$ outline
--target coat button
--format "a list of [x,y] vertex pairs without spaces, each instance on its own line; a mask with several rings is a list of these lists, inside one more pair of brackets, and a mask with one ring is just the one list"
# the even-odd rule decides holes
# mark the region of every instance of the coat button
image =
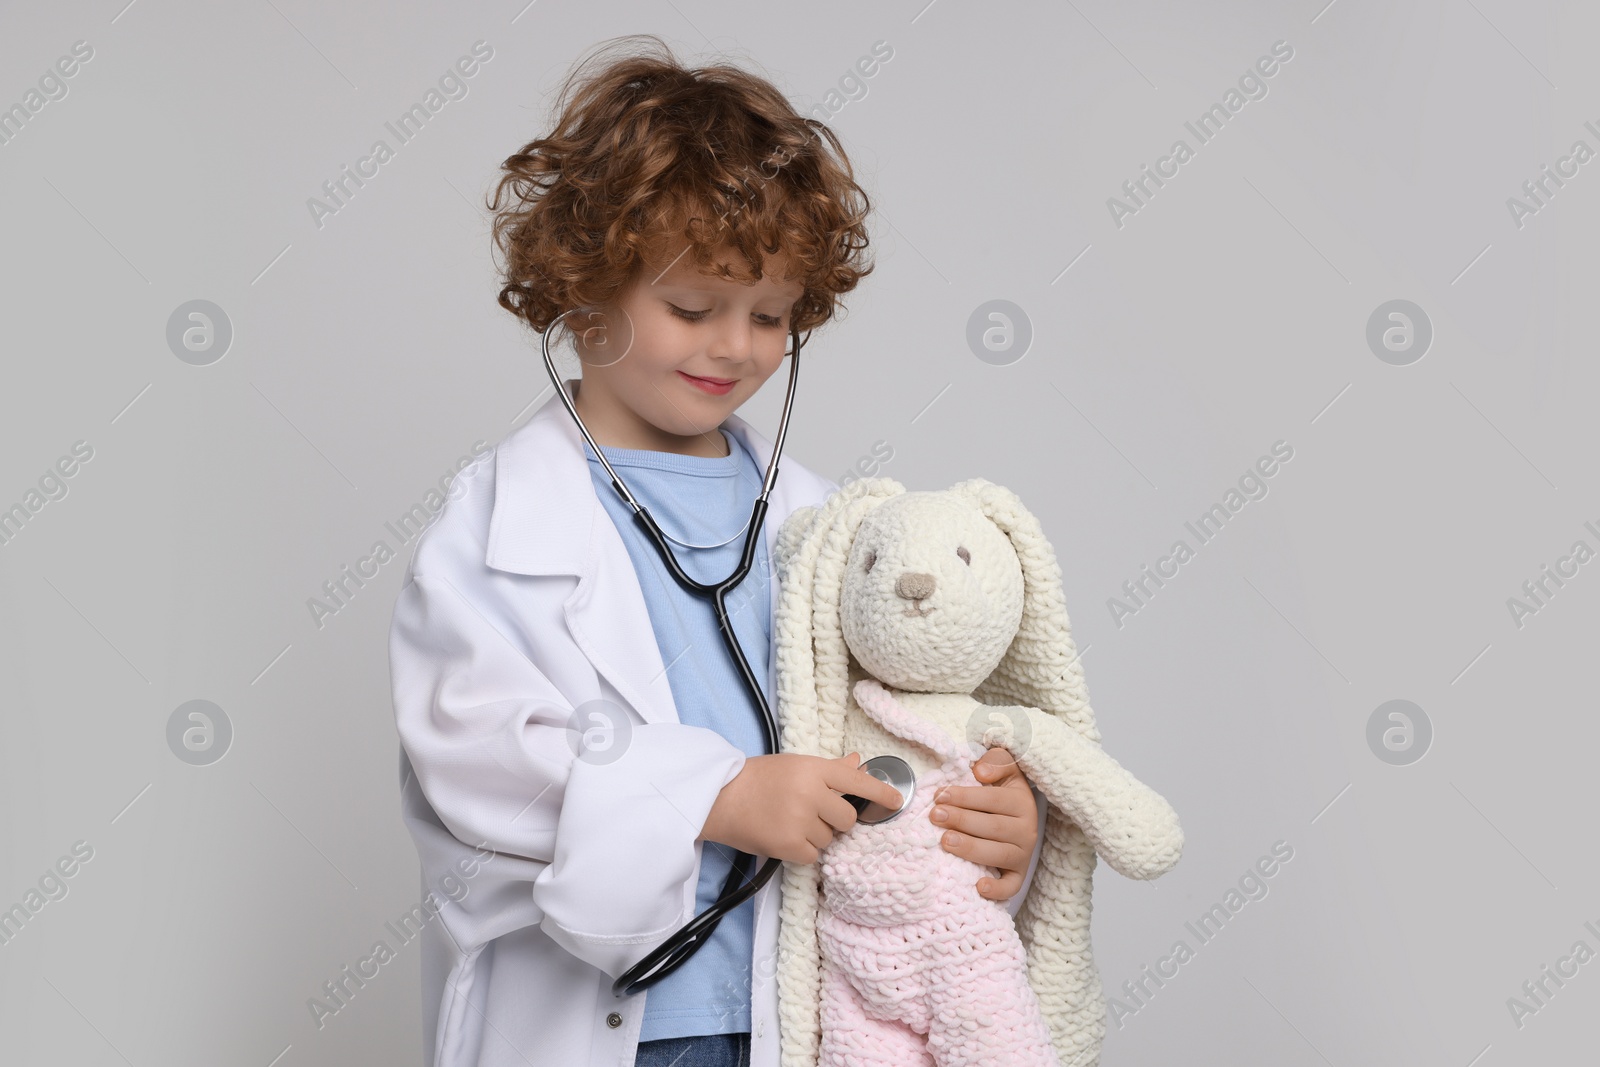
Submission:
[[622,1017],[619,1013],[613,1012],[607,1015],[606,1022],[609,1028],[618,1028],[622,1023]]

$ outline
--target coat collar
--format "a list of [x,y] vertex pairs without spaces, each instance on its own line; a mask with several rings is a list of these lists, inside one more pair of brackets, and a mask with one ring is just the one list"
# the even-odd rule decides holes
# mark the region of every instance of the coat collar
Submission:
[[[596,528],[602,520],[614,535],[615,530],[595,493],[581,433],[559,399],[553,396],[518,430],[509,435],[496,449],[495,494],[486,550],[485,564],[496,569],[529,575],[592,575],[604,533]],[[736,414],[730,414],[721,426],[749,448],[763,474],[771,457],[772,443]],[[791,478],[786,485],[781,462],[779,475],[770,498],[766,525],[769,547],[777,524],[794,508],[787,498],[794,491]],[[564,380],[569,397],[577,379]]]
[[[574,575],[581,579],[563,604],[568,626],[597,668],[647,722],[677,722],[676,710],[644,598],[621,536],[596,494],[580,431],[559,399],[553,396],[496,448],[493,508],[488,531],[485,565],[498,570],[529,575]],[[768,559],[772,560],[777,529],[796,507],[813,501],[793,471],[786,475],[781,460],[763,527]],[[739,416],[730,414],[721,426],[748,448],[764,473],[773,444]],[[769,578],[774,605],[779,591],[775,566]],[[570,397],[576,378],[563,382]]]

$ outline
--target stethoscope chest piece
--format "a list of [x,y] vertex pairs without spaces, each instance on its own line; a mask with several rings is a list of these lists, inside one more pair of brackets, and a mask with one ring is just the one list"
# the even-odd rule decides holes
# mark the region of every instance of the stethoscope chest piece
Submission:
[[882,755],[868,760],[860,764],[860,768],[875,778],[894,787],[901,795],[901,804],[892,810],[876,802],[853,796],[846,797],[857,810],[857,821],[864,824],[873,825],[889,821],[906,808],[910,803],[915,790],[916,780],[911,766],[903,758],[892,755]]

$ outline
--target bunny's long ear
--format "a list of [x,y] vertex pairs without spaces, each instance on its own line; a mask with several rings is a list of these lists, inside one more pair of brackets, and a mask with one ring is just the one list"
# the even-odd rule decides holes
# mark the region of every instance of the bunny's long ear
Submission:
[[[1093,872],[1098,857],[1084,833],[1064,812],[1050,803],[1040,830],[1044,841],[1031,884],[1014,921],[1027,955],[1029,979],[1051,1032],[1053,1046],[1062,1067],[1096,1067],[1105,1030],[1105,1002],[1089,936]],[[972,694],[984,704],[1031,706],[1058,718],[1097,745],[1101,740],[1090,704],[1065,605],[1059,564],[1040,524],[1011,490],[982,479],[972,479],[952,485],[951,492],[966,498],[1008,536],[1020,562],[1024,581],[1023,616],[1016,636],[994,671]]]
[[[777,667],[777,706],[781,751],[832,758],[843,756],[843,726],[849,692],[848,649],[841,632],[840,605],[844,568],[862,517],[888,498],[906,491],[900,483],[886,477],[856,480],[828,497],[821,506],[796,509],[780,528],[775,544],[780,587],[774,620]],[[782,1067],[816,1067],[819,1058],[821,963],[815,925],[820,899],[820,872],[816,864],[799,864],[783,863],[777,979]]]
[[955,484],[950,491],[965,497],[1008,536],[1020,562],[1024,581],[1023,613],[1018,632],[996,669],[974,690],[974,697],[985,704],[1033,706],[1057,716],[1079,730],[1088,739],[1099,743],[1101,739],[1089,701],[1083,672],[1071,631],[1061,581],[1061,568],[1038,520],[1011,490],[978,477]]
[[848,555],[863,517],[885,500],[907,490],[891,478],[859,479],[829,496],[820,507],[798,508],[780,527],[775,546],[780,583],[779,600],[774,612],[781,750],[834,758],[840,756],[848,685],[846,668],[848,656],[840,619],[840,598]]

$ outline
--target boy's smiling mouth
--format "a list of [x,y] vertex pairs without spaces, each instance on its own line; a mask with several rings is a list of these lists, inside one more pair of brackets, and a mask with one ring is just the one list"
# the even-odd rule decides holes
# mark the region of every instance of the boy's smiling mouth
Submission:
[[718,396],[725,395],[731,391],[737,380],[722,380],[702,378],[678,370],[678,374],[691,384],[705,392]]

